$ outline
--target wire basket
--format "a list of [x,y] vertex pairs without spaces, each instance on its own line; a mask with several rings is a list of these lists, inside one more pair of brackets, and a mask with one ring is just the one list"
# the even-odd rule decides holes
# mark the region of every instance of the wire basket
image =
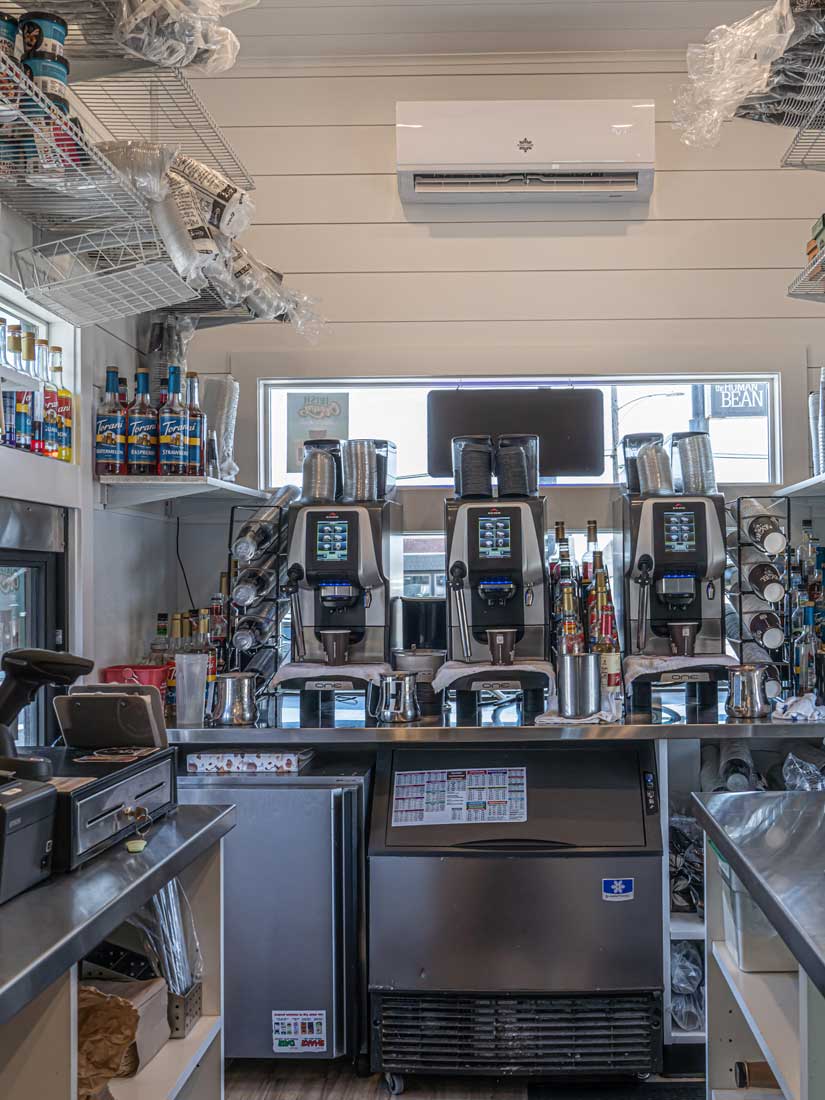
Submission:
[[168,304],[197,298],[198,294],[177,275],[160,241],[151,227],[133,223],[128,225],[85,233],[19,251],[15,256],[22,284],[29,297],[74,325],[81,326],[162,308]]

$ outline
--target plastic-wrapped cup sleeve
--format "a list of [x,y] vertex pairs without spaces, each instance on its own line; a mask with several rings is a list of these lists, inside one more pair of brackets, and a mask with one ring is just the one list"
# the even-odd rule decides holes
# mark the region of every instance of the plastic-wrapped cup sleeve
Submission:
[[202,264],[202,260],[194,245],[171,192],[162,201],[150,204],[150,211],[152,219],[175,269],[182,278],[188,279],[198,272]]

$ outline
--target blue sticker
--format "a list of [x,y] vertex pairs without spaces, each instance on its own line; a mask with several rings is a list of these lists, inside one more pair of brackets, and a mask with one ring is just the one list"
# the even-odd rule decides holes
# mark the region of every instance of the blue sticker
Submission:
[[602,880],[602,901],[626,901],[634,899],[635,878],[608,878]]

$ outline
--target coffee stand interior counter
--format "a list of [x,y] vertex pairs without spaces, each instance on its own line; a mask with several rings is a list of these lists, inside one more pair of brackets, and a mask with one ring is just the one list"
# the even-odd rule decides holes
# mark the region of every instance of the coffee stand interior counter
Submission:
[[179,875],[190,901],[204,959],[203,1015],[184,1039],[170,1040],[137,1076],[110,1081],[113,1100],[165,1100],[172,1097],[196,1097],[200,1100],[220,1100],[223,1096],[223,842],[236,823],[233,807],[179,807],[152,828],[145,852],[130,856],[120,844],[73,872],[57,875],[6,903],[0,912],[0,1095],[8,1100],[75,1100],[77,1093],[78,1010],[77,1005],[78,962],[168,881]]
[[[658,803],[688,807],[691,793],[699,789],[701,742],[733,737],[745,739],[752,748],[778,749],[787,740],[821,740],[821,732],[801,724],[762,721],[709,724],[674,724],[441,727],[428,725],[363,727],[351,722],[336,728],[213,728],[169,730],[169,739],[179,747],[181,802],[232,801],[238,808],[239,819],[228,867],[227,898],[239,897],[255,885],[254,919],[265,920],[266,905],[279,907],[280,938],[306,944],[315,960],[327,951],[331,930],[341,944],[327,967],[314,966],[297,950],[289,974],[270,972],[272,951],[253,962],[262,969],[262,985],[290,984],[296,1007],[325,1009],[329,1022],[325,1056],[364,1053],[366,1037],[354,1035],[349,1003],[363,992],[366,981],[365,917],[363,905],[369,818],[376,764],[407,753],[420,763],[425,757],[421,750],[450,753],[465,753],[470,767],[479,749],[495,750],[517,764],[519,750],[526,756],[576,746],[599,753],[599,745],[638,744],[641,759],[651,741],[658,774]],[[698,915],[670,915],[668,814],[662,813],[661,820],[661,906],[663,1025],[665,1048],[705,1042],[704,1032],[681,1032],[670,1020],[670,942],[705,939],[705,923]],[[293,752],[314,749],[312,763],[298,775],[185,775],[188,752]],[[242,1057],[272,1057],[271,1035],[254,1042],[248,1010],[248,982],[233,993],[231,976],[227,978],[227,1055]],[[267,885],[268,874],[248,848],[255,835],[293,835],[296,811],[303,824],[302,842],[278,859],[278,881]],[[330,858],[330,836],[351,836],[349,869]],[[354,924],[355,961],[347,962],[346,936]],[[298,890],[293,908],[284,899],[292,889]],[[284,786],[282,801],[266,793]],[[263,988],[257,1014],[260,1018],[267,995]],[[233,913],[228,909],[229,943],[232,939]],[[307,788],[312,788],[318,804],[312,809]],[[240,941],[248,944],[248,922]],[[307,1001],[306,982],[314,988]],[[325,873],[312,872],[313,863]],[[284,908],[297,911],[285,917]]]
[[767,1062],[786,1100],[820,1100],[825,1090],[825,792],[745,792],[695,795],[695,816],[705,832],[706,904],[708,931],[706,1006],[710,1037],[707,1053],[708,1100],[758,1099],[779,1096],[780,1092],[735,1088],[735,1062]]

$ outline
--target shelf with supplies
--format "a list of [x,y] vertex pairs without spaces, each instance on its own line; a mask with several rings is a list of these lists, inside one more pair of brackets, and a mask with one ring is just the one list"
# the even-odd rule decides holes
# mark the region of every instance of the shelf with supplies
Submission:
[[102,503],[105,508],[137,507],[146,504],[178,500],[184,498],[202,498],[205,503],[232,504],[247,502],[253,505],[266,500],[268,496],[266,492],[230,482],[204,476],[155,476],[107,475],[97,478],[102,488]]

